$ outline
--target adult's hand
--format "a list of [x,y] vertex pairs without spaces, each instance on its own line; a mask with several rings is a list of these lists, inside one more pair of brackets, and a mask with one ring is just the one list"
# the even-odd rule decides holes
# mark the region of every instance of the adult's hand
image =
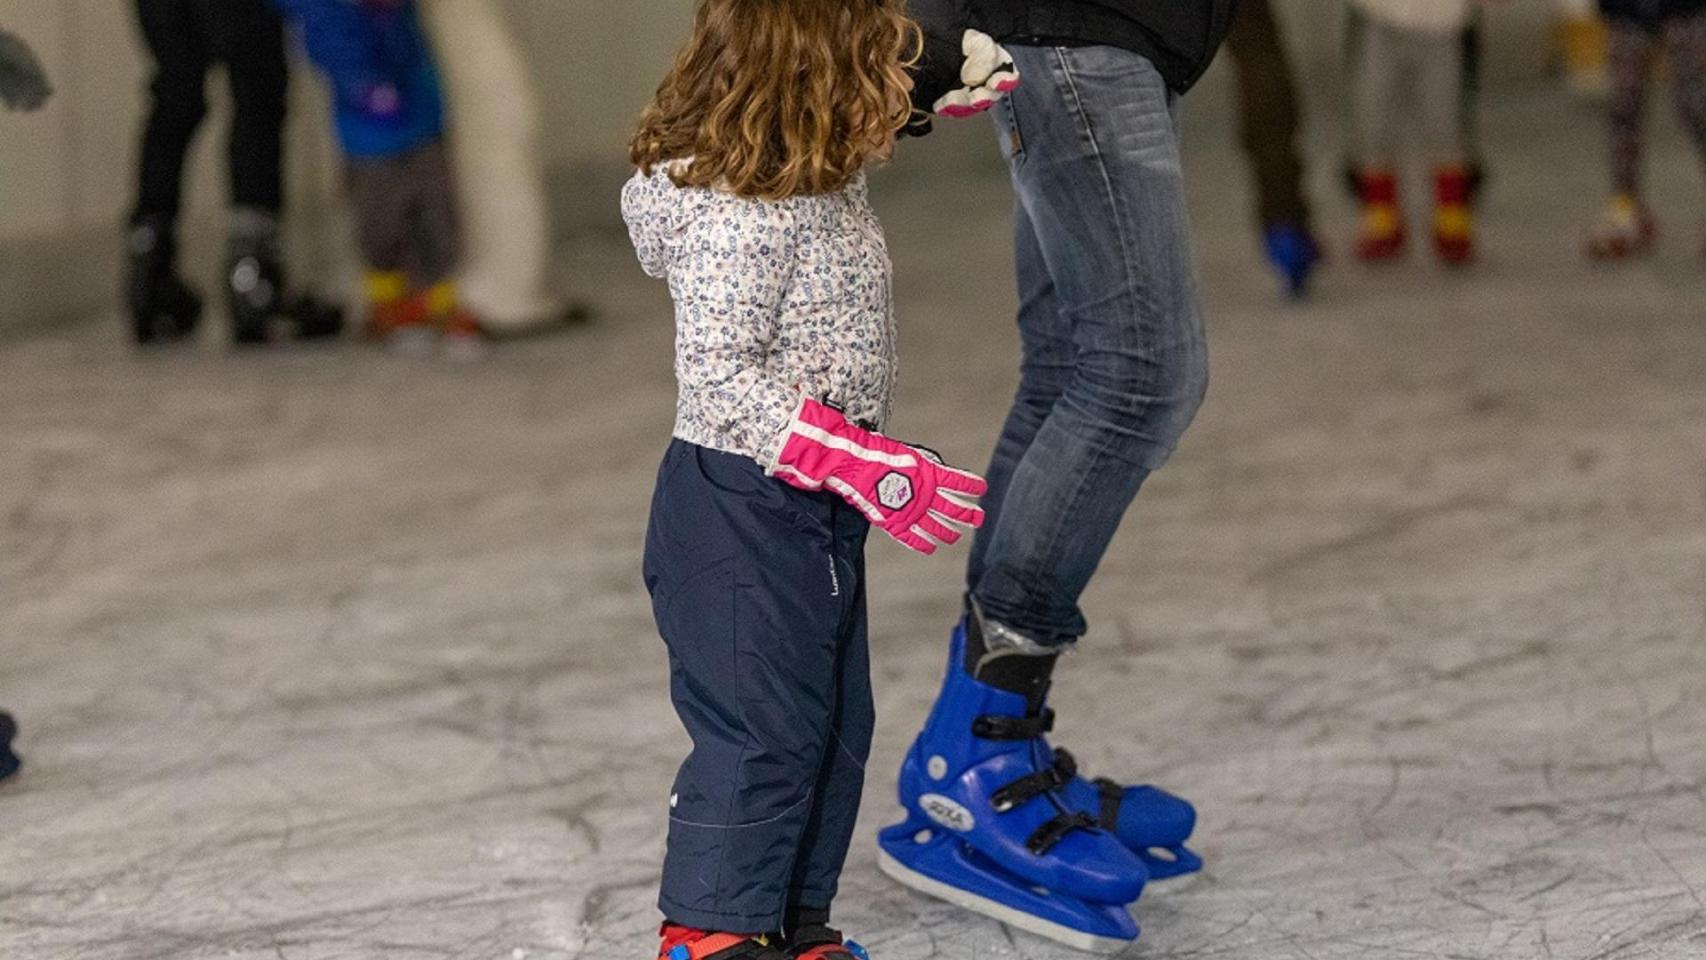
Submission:
[[1019,84],[1020,78],[1012,58],[1004,48],[988,35],[976,30],[964,30],[954,39],[926,30],[923,57],[916,71],[913,99],[915,109],[926,114],[955,118],[962,118],[986,111]]
[[29,111],[39,108],[51,96],[52,90],[40,63],[27,44],[10,32],[0,30],[0,100],[9,109]]

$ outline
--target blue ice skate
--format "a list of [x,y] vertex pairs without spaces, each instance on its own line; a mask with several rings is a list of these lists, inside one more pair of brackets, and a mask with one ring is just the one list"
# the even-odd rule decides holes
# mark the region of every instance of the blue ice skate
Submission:
[[900,773],[899,794],[908,819],[880,833],[882,870],[906,886],[1088,952],[1114,952],[1132,943],[1140,931],[1128,908],[1140,896],[1148,876],[1141,860],[1116,837],[1098,827],[1096,817],[1072,804],[1062,792],[1055,753],[1042,738],[1050,715],[1029,711],[1026,697],[977,681],[965,669],[964,625],[955,631],[944,686],[923,730],[908,753]]
[[[1091,780],[1079,775],[1075,757],[1063,748],[1053,748],[1041,737],[1053,728],[1054,711],[1039,707],[1036,722],[1039,751],[1052,756],[1055,783],[1071,808],[1094,816],[1098,826],[1113,834],[1143,861],[1149,880],[1165,880],[1200,871],[1203,865],[1201,858],[1185,846],[1196,826],[1196,810],[1187,800],[1153,785],[1124,786],[1106,778]],[[951,640],[951,656],[963,657],[967,642],[966,621],[960,621]]]
[[1282,223],[1265,228],[1264,242],[1268,258],[1281,275],[1289,294],[1296,299],[1306,295],[1310,278],[1323,257],[1320,245],[1308,229],[1297,223]]

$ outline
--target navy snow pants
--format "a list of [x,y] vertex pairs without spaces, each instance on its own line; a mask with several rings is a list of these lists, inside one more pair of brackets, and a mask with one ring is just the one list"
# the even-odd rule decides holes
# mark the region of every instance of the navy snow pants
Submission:
[[789,908],[828,908],[835,895],[859,806],[875,716],[870,687],[863,551],[870,524],[834,494],[802,492],[768,476],[750,459],[676,440],[671,444],[660,469],[647,536],[644,573],[659,630],[669,650],[673,703],[694,744],[669,796],[669,829],[659,906],[671,923],[744,935],[779,931]]

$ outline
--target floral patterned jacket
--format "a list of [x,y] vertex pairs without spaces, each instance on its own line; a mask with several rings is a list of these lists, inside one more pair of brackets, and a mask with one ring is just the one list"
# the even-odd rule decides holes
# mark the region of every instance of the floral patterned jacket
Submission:
[[891,264],[881,228],[869,203],[863,174],[838,193],[800,196],[774,202],[744,199],[710,189],[677,187],[662,168],[647,176],[638,172],[623,189],[622,208],[641,265],[650,276],[666,279],[675,305],[678,396],[675,438],[752,458],[768,469],[773,467],[802,393],[841,407],[851,419],[882,428],[890,413],[896,370]]

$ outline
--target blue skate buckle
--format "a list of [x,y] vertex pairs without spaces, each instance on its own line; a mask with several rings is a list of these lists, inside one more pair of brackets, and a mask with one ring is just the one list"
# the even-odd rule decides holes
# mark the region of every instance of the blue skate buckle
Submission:
[[864,947],[856,942],[852,941],[845,941],[844,946],[848,953],[852,955],[856,960],[870,960],[870,955]]

